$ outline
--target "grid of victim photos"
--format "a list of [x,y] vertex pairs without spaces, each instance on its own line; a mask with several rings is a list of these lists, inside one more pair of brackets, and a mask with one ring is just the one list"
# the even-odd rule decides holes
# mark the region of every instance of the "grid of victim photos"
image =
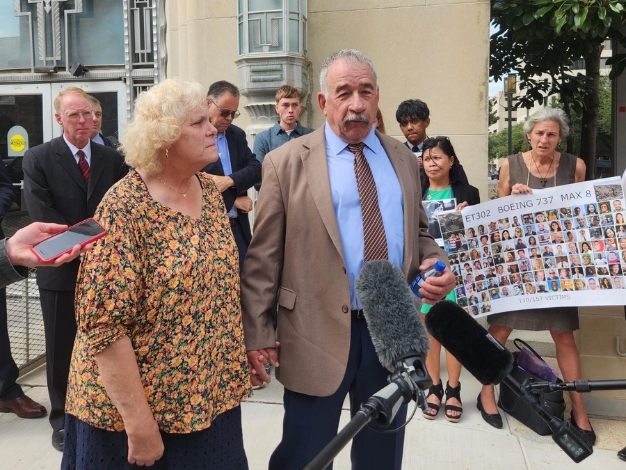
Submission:
[[544,211],[535,211],[502,218],[462,229],[463,225],[460,212],[449,213],[440,218],[445,250],[448,254],[452,271],[456,277],[455,294],[459,305],[473,315],[489,314],[492,310],[491,301],[508,297],[546,293],[608,289],[623,289],[626,285],[626,212],[623,198]]

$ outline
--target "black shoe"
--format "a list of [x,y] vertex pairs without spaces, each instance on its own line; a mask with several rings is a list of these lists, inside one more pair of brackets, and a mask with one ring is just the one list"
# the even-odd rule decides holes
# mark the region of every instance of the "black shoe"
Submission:
[[617,454],[619,458],[626,461],[626,447],[625,447],[619,451],[618,452]]
[[52,446],[57,450],[61,452],[63,452],[64,442],[64,431],[62,428],[61,430],[53,431],[52,438]]
[[[574,418],[573,411],[570,416],[571,416],[570,421],[573,428],[577,430],[581,438],[591,447],[593,447],[596,441],[596,435],[593,429],[589,430],[584,430],[579,427],[576,422]],[[590,426],[591,428],[591,424],[589,421]]]
[[480,392],[477,399],[477,408],[480,410],[483,420],[495,428],[500,429],[503,427],[503,423],[502,418],[499,412],[495,414],[489,414],[484,411],[481,400]]

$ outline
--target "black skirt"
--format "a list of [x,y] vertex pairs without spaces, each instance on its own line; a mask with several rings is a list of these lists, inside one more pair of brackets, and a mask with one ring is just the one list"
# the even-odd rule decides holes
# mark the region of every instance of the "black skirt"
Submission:
[[65,421],[64,451],[61,466],[61,470],[117,470],[138,469],[165,470],[183,469],[188,470],[248,470],[248,464],[243,445],[241,410],[239,406],[218,416],[206,430],[184,434],[173,434],[161,432],[164,445],[164,455],[151,467],[137,466],[128,462],[128,442],[126,433],[102,430],[81,421],[72,415],[66,414]]

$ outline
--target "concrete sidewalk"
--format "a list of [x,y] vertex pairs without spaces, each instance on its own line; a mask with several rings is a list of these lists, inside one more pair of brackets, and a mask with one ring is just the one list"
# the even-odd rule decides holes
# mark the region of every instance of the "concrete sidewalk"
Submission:
[[[558,469],[601,470],[626,469],[626,463],[616,456],[617,451],[626,445],[626,421],[592,419],[592,424],[599,438],[592,455],[580,464],[574,464],[549,437],[538,436],[517,421],[503,413],[505,424],[503,430],[497,430],[484,423],[476,406],[476,399],[481,385],[464,370],[461,377],[464,412],[462,420],[456,424],[448,423],[443,417],[443,409],[436,421],[426,421],[419,410],[407,427],[403,470],[423,469],[430,470],[469,469],[484,470],[488,469],[527,470]],[[33,420],[19,419],[14,414],[0,414],[0,470],[59,469],[61,454],[51,447],[51,429],[46,418]],[[245,446],[251,470],[265,470],[270,456],[280,439],[282,420],[282,386],[274,381],[263,389],[256,391],[253,398],[242,405]],[[45,377],[45,367],[41,367],[20,379],[28,396],[49,407]],[[335,470],[349,469],[349,451],[345,448],[335,461]],[[341,426],[349,421],[348,412],[344,410]]]

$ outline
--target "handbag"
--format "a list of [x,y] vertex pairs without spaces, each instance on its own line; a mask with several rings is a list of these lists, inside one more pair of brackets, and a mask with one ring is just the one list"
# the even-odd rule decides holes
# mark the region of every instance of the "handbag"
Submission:
[[[538,434],[543,436],[552,434],[552,431],[546,422],[529,406],[503,381],[500,385],[500,390],[498,404],[500,408]],[[543,392],[535,395],[541,405],[555,416],[562,420],[564,416],[565,404],[562,391],[558,390],[551,392]],[[530,382],[544,382],[544,380],[529,372],[521,368],[518,364],[518,360],[519,352],[514,352],[514,365],[510,375],[518,382],[522,384],[527,380]],[[539,354],[523,340],[516,338],[514,341],[515,346],[521,351],[522,345],[535,355],[537,359],[545,363]],[[559,378],[556,383],[562,382]]]

